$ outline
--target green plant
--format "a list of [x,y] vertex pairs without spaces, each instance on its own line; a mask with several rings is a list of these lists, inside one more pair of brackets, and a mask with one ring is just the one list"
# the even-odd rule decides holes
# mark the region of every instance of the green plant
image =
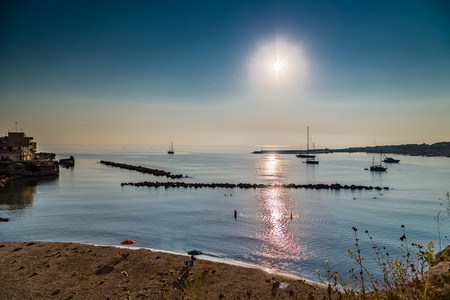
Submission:
[[[359,238],[357,234],[357,230],[354,226],[356,253],[348,249],[349,256],[352,260],[354,264],[358,266],[358,271],[355,273],[353,268],[348,271],[346,280],[334,269],[331,263],[327,259],[323,274],[317,270],[319,281],[335,291],[343,291],[344,299],[388,299],[392,300],[403,299],[427,299],[428,295],[433,295],[434,299],[438,299],[436,289],[430,287],[430,269],[434,262],[434,242],[429,242],[423,251],[423,246],[409,242],[406,236],[405,226],[401,225],[403,233],[400,238],[401,244],[399,248],[401,255],[393,259],[387,251],[385,247],[381,248],[377,246],[369,232],[365,231],[371,242],[376,255],[374,259],[380,267],[381,275],[381,279],[375,280],[375,276],[367,269],[363,263],[364,259],[359,244]],[[368,279],[370,282],[370,288],[363,282]]]
[[355,279],[354,281],[355,276],[353,273],[353,269],[349,271],[346,278],[342,277],[340,273],[334,270],[334,268],[330,260],[325,260],[324,273],[321,273],[320,270],[316,270],[317,275],[320,282],[325,286],[327,286],[329,298],[330,299],[333,292],[338,294],[338,297],[342,297],[345,299],[352,299],[356,294],[357,288]]
[[427,245],[425,253],[425,260],[428,266],[427,270],[426,281],[425,285],[424,292],[422,295],[422,300],[424,300],[426,299],[427,291],[429,284],[429,280],[430,268],[434,263],[434,244],[431,240]]
[[[373,291],[375,292],[376,298],[377,299],[379,299],[378,290],[377,286],[374,281],[372,274],[366,269],[362,262],[363,260],[361,256],[361,250],[359,247],[359,239],[357,235],[357,228],[354,227],[352,228],[355,234],[355,239],[356,243],[355,244],[357,249],[357,253],[356,255],[350,250],[348,250],[348,252],[350,257],[353,261],[353,263],[359,265],[360,269],[359,276],[361,284],[361,292],[364,299],[364,296],[366,292],[366,290],[364,282],[364,273],[369,277]],[[366,233],[368,233],[367,230]]]

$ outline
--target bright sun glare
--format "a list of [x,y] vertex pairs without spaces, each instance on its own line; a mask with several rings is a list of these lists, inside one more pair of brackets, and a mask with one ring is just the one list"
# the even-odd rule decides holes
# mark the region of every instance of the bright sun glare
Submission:
[[301,88],[306,72],[307,66],[305,57],[299,44],[286,39],[278,38],[277,39],[261,44],[257,49],[251,58],[249,66],[250,84],[259,92],[273,89],[280,90],[297,89]]
[[278,74],[282,72],[285,66],[284,67],[284,62],[282,60],[278,59],[273,62],[273,68],[276,74]]

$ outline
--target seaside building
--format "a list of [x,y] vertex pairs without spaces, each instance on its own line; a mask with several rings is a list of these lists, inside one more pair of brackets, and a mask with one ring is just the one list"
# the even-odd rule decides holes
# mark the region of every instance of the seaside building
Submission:
[[25,161],[27,161],[35,159],[36,143],[32,141],[34,137],[26,137],[26,134],[23,132],[8,132],[8,136],[0,137],[0,160]]

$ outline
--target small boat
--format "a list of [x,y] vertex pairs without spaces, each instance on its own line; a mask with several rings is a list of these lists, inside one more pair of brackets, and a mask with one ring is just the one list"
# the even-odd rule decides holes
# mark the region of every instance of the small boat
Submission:
[[395,159],[391,157],[387,157],[385,155],[383,161],[385,163],[399,163],[400,160],[399,159]]
[[386,171],[387,169],[387,167],[384,167],[382,164],[382,156],[380,152],[380,164],[376,165],[374,161],[374,156],[373,158],[373,162],[371,166],[370,167],[370,171]]
[[171,145],[169,147],[168,154],[174,154],[173,143],[171,143]]
[[314,157],[315,158],[306,158],[308,159],[304,162],[307,164],[319,164],[319,160]]

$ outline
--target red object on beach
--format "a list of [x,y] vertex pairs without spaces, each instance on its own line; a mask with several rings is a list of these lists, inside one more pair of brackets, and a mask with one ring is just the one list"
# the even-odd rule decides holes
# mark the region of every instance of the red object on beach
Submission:
[[128,240],[124,240],[124,241],[120,243],[124,245],[129,245],[137,243],[133,240],[129,239],[126,239]]

